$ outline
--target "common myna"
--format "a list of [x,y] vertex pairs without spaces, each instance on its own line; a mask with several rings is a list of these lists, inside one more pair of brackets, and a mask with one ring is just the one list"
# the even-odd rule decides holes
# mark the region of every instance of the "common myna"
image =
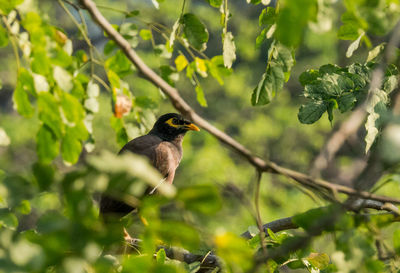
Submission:
[[[182,141],[185,134],[188,130],[198,131],[200,130],[196,125],[185,119],[180,115],[175,113],[167,113],[158,118],[150,132],[146,135],[138,137],[130,141],[123,147],[119,153],[130,152],[148,157],[153,166],[159,171],[164,178],[166,182],[172,184],[176,170],[182,157]],[[126,214],[133,210],[132,207],[120,201],[105,195],[102,195],[100,203],[100,214],[105,214],[109,213],[116,214]]]

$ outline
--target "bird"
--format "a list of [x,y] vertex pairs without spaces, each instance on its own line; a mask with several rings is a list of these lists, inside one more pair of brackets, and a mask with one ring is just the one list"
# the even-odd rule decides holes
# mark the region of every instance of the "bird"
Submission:
[[[166,182],[172,184],[174,179],[176,170],[178,167],[183,155],[182,143],[184,135],[189,131],[201,131],[196,125],[179,114],[175,113],[168,113],[159,117],[150,131],[145,135],[135,138],[124,145],[119,154],[130,152],[147,157],[152,165],[159,171],[164,179],[160,183]],[[131,212],[134,208],[123,202],[106,195],[102,195],[100,201],[100,215],[110,214],[114,214],[123,216]],[[155,188],[148,193],[155,192]]]

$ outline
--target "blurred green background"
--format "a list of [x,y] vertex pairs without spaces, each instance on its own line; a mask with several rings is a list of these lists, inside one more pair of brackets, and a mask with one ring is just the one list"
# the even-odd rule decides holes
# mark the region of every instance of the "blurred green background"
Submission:
[[[310,171],[313,161],[329,136],[350,113],[342,115],[337,114],[332,125],[325,114],[321,120],[312,125],[301,124],[297,117],[298,108],[304,101],[298,77],[305,69],[316,68],[323,64],[333,63],[343,66],[351,62],[344,56],[350,41],[339,41],[337,36],[340,14],[333,14],[331,18],[333,27],[329,32],[317,33],[307,29],[301,45],[296,52],[296,62],[289,81],[282,90],[268,106],[251,107],[250,99],[252,91],[257,84],[266,67],[268,41],[257,49],[254,42],[261,29],[258,25],[258,17],[263,7],[250,5],[243,1],[230,1],[228,5],[233,16],[228,25],[235,37],[237,59],[234,64],[232,73],[224,78],[224,86],[211,77],[200,79],[209,107],[203,107],[198,104],[193,86],[183,74],[176,85],[182,96],[200,115],[247,147],[257,155],[275,162],[283,166],[306,173]],[[232,194],[226,185],[233,185],[242,191],[247,199],[253,203],[256,174],[254,168],[237,154],[227,148],[207,132],[203,131],[186,134],[184,141],[184,156],[175,177],[174,184],[178,189],[186,185],[207,184],[216,185],[221,188],[222,209],[212,216],[197,216],[198,228],[205,234],[211,234],[223,230],[240,234],[255,224],[248,207]],[[6,172],[30,176],[32,164],[37,161],[35,139],[39,124],[37,116],[27,119],[20,116],[13,109],[11,95],[15,86],[16,70],[12,49],[8,47],[0,51],[0,78],[2,82],[0,93],[0,125],[9,135],[11,143],[8,147],[0,147],[0,168]],[[311,192],[302,188],[294,182],[280,176],[263,174],[261,186],[261,216],[264,223],[296,214],[326,203]],[[171,28],[180,13],[180,1],[163,1],[156,10],[150,1],[115,1],[95,1],[99,5],[105,6],[101,10],[112,23],[121,24],[125,19],[134,22],[141,28],[146,27],[143,22],[159,22]],[[147,96],[152,99],[151,107],[134,106],[133,112],[125,118],[130,139],[147,132],[158,115],[176,111],[158,89],[140,77],[134,76],[126,79],[135,97]],[[98,154],[104,149],[116,154],[120,150],[109,121],[112,116],[110,93],[102,88],[100,99],[100,111],[95,115],[93,126],[95,148],[92,154]],[[205,23],[211,37],[205,54],[210,57],[222,54],[220,15],[218,9],[212,8],[204,1],[188,1],[187,11],[192,11]],[[346,183],[338,177],[342,171],[352,167],[355,160],[364,158],[364,131],[360,130],[356,140],[343,146],[329,169],[323,172],[324,177],[335,182]],[[74,50],[84,48],[83,40],[77,40],[77,29],[63,11],[51,0],[41,0],[37,7],[55,25],[64,28],[72,39]],[[154,55],[150,41],[140,41],[137,50],[148,65],[156,70],[162,64],[173,64],[171,60],[160,58]],[[98,27],[89,20],[89,32],[95,46],[102,49],[107,41]],[[83,151],[79,164],[67,167],[59,157],[55,163],[60,174],[81,168],[88,153]],[[400,192],[397,184],[392,183],[382,188],[379,193],[399,196]],[[129,10],[140,9],[140,20],[124,18],[118,10]],[[364,60],[369,50],[363,45],[351,60]],[[329,248],[325,237],[317,244],[319,248]],[[141,113],[143,124],[136,123],[136,114]],[[337,11],[344,10],[339,0],[334,6]],[[98,74],[105,73],[99,69]]]

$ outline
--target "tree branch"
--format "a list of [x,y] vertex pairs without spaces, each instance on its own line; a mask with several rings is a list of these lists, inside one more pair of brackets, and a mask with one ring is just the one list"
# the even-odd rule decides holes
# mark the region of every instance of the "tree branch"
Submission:
[[256,156],[249,150],[241,144],[228,135],[212,125],[196,113],[179,94],[178,90],[171,86],[143,62],[143,61],[131,47],[128,41],[125,40],[122,35],[117,32],[100,12],[92,0],[80,0],[81,5],[89,12],[93,19],[121,49],[132,63],[134,64],[143,77],[162,90],[164,94],[168,97],[175,108],[186,117],[190,118],[195,123],[234,150],[249,161],[258,171],[280,174],[290,178],[305,186],[311,187],[319,190],[323,189],[329,192],[334,193],[338,192],[353,196],[385,202],[400,204],[400,200],[384,196],[380,196],[362,191],[357,191],[351,188],[331,183],[321,179],[314,179],[308,175],[282,167],[272,162],[260,158]]

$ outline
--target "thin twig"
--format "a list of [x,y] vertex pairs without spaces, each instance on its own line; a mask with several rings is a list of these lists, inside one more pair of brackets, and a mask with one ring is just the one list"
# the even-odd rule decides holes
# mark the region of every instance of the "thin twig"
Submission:
[[5,15],[2,15],[2,19],[4,24],[6,27],[8,34],[11,38],[10,40],[16,60],[17,68],[18,72],[19,72],[21,67],[19,54],[17,42],[16,44],[17,37],[12,33],[11,27],[9,24]]

